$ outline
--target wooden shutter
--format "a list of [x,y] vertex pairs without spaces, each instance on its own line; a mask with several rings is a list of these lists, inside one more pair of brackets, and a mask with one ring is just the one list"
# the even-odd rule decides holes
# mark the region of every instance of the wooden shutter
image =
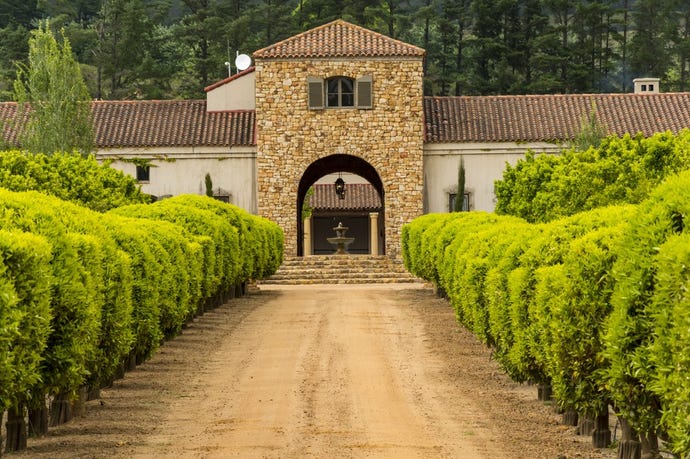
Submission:
[[356,104],[357,108],[364,109],[369,109],[373,108],[373,80],[372,75],[366,75],[356,80]]
[[324,79],[317,77],[309,76],[307,77],[308,89],[308,105],[309,109],[324,109]]

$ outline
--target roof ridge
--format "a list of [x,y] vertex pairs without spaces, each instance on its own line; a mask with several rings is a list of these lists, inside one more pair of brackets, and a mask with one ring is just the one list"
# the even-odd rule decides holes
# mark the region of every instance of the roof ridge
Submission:
[[540,98],[546,99],[555,98],[604,98],[623,97],[627,98],[632,97],[657,97],[672,96],[676,97],[685,95],[690,97],[690,92],[663,92],[651,94],[645,93],[646,94],[631,93],[568,93],[546,94],[511,94],[489,95],[472,95],[450,96],[423,96],[427,100],[456,100],[479,99],[517,99]]
[[254,59],[289,58],[357,57],[406,56],[421,56],[425,55],[425,50],[416,46],[341,19],[337,19],[300,33],[258,50],[253,53]]
[[253,52],[252,55],[255,56],[271,48],[273,48],[286,42],[298,39],[304,36],[304,35],[316,32],[334,24],[340,21],[345,22],[341,19],[337,19],[299,33],[262,48]]

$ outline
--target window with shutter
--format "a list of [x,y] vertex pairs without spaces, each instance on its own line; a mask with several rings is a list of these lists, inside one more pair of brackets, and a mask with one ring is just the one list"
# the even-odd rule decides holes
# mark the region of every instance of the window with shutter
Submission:
[[308,103],[309,109],[324,109],[324,81],[322,78],[309,76],[307,79],[308,87]]
[[308,89],[308,109],[341,108],[355,107],[362,109],[369,109],[373,108],[373,96],[372,92],[373,80],[372,75],[367,75],[355,80],[345,77],[332,77],[327,79],[311,76],[307,77]]
[[373,106],[373,95],[372,93],[373,79],[371,75],[367,75],[360,78],[356,80],[356,94],[357,108],[364,109],[371,109]]

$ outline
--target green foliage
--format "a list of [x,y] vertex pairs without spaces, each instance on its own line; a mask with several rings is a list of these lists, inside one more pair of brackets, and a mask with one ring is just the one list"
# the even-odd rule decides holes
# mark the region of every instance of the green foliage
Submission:
[[[631,423],[632,427],[641,432],[654,432],[660,421],[661,413],[659,395],[651,390],[658,371],[649,353],[654,341],[655,321],[659,314],[654,309],[654,297],[658,280],[655,261],[661,247],[673,234],[686,234],[686,216],[690,214],[690,172],[685,172],[667,180],[652,193],[649,198],[640,205],[618,249],[619,255],[613,269],[616,283],[612,299],[613,311],[607,323],[604,354],[609,364],[606,373],[608,389],[612,392],[616,408]],[[675,371],[687,371],[676,367]],[[670,304],[662,304],[664,309]]]
[[[574,240],[570,245],[563,261],[563,271],[566,281],[563,291],[564,300],[552,307],[553,318],[550,324],[552,339],[550,351],[552,355],[552,365],[550,372],[555,397],[565,409],[574,409],[578,412],[591,416],[607,411],[611,396],[602,381],[599,373],[605,364],[602,356],[604,324],[612,309],[610,299],[615,284],[611,271],[616,258],[616,248],[626,230],[630,217],[622,217],[620,223],[598,228]],[[628,212],[632,213],[634,209],[628,206]]]
[[653,340],[649,345],[648,353],[649,363],[654,370],[650,384],[650,389],[661,401],[661,422],[671,441],[673,451],[681,457],[687,457],[690,453],[690,418],[687,413],[690,402],[690,381],[688,377],[690,366],[690,306],[686,291],[690,276],[690,235],[684,233],[679,235],[673,235],[660,247],[654,267],[655,275],[654,292],[648,310],[653,326]]
[[306,192],[303,204],[302,211],[302,220],[311,217],[313,213],[313,209],[310,204],[312,195],[314,194],[314,188],[310,187]]
[[12,192],[0,188],[0,359],[0,409],[25,404],[41,404],[48,395],[73,397],[81,386],[97,388],[111,383],[127,361],[142,361],[154,353],[165,337],[178,334],[184,324],[207,306],[214,306],[225,300],[223,294],[253,276],[273,274],[282,260],[282,232],[277,225],[207,197],[182,197],[147,206],[122,207],[121,214],[140,214],[146,218],[131,218],[110,213],[103,214],[36,192]]
[[40,376],[39,368],[50,330],[51,311],[49,305],[51,280],[51,269],[49,264],[51,257],[51,247],[44,238],[24,232],[0,230],[0,411],[28,400],[31,388],[39,382]]
[[52,154],[58,152],[78,151],[83,155],[88,155],[93,151],[95,142],[91,117],[90,96],[81,74],[79,64],[75,61],[69,41],[62,34],[60,43],[56,40],[46,21],[39,24],[38,28],[32,32],[32,36],[29,42],[28,67],[20,67],[14,85],[16,99],[22,110],[29,110],[29,119],[21,140],[24,149],[33,153]]
[[[629,2],[546,2],[534,0],[495,3],[487,0],[395,2],[351,0],[292,0],[277,2],[271,0],[212,2],[151,3],[140,0],[109,0],[101,2],[4,2],[0,8],[0,61],[5,69],[13,69],[13,62],[25,60],[28,29],[43,18],[51,17],[55,25],[64,28],[78,61],[83,65],[92,97],[110,99],[148,99],[195,98],[203,96],[203,88],[229,75],[223,62],[232,61],[235,51],[249,53],[300,32],[340,18],[424,48],[427,53],[424,89],[430,95],[629,92],[633,75],[653,75],[661,77],[668,91],[683,91],[688,89],[686,25],[689,6],[677,1],[658,5],[648,0]],[[0,97],[12,78],[0,69]]]
[[503,227],[505,236],[502,241],[496,244],[490,255],[491,264],[486,275],[484,293],[487,306],[490,334],[495,347],[494,356],[505,371],[514,379],[524,379],[519,376],[519,371],[511,362],[510,353],[515,341],[515,335],[511,318],[512,291],[509,287],[509,277],[513,271],[519,267],[521,256],[529,246],[530,240],[538,236],[543,229],[535,225],[516,225],[509,228]]
[[466,182],[464,160],[461,156],[460,162],[458,167],[458,171],[457,192],[453,210],[457,212],[464,210],[463,206],[464,200],[465,180]]
[[126,253],[130,261],[130,267],[132,280],[130,293],[132,308],[132,316],[130,320],[130,328],[133,342],[126,354],[132,353],[142,360],[149,357],[159,346],[163,338],[163,333],[160,326],[161,306],[161,289],[160,280],[163,276],[163,267],[160,260],[156,257],[154,251],[163,252],[147,230],[152,229],[142,224],[141,220],[124,218],[114,218],[107,215],[102,222],[113,237],[120,251]]
[[[478,213],[423,215],[402,228],[403,260],[410,271],[435,283],[447,295],[459,321],[494,349],[493,356],[514,380],[552,383],[559,405],[591,416],[607,412],[610,406],[645,438],[658,432],[668,437],[675,452],[684,458],[690,451],[690,423],[687,417],[690,389],[688,377],[690,345],[690,316],[686,292],[690,274],[690,247],[687,218],[690,213],[690,170],[668,178],[639,205],[601,207],[543,224],[528,224],[518,219]],[[685,151],[672,136],[662,135],[645,145],[648,166],[643,178],[649,184],[681,165]],[[615,150],[623,144],[611,141],[606,147]],[[628,146],[640,140],[627,138]]]
[[0,186],[12,191],[23,191],[34,190],[55,196],[63,200],[75,202],[96,211],[103,212],[115,207],[129,204],[149,202],[149,197],[143,194],[133,178],[107,165],[100,165],[93,156],[83,157],[76,153],[56,153],[50,156],[42,154],[29,154],[16,150],[0,152]]
[[598,147],[603,139],[607,136],[607,128],[598,118],[595,104],[593,104],[592,109],[588,115],[583,120],[581,124],[580,130],[576,135],[572,143],[572,148],[578,151],[585,151],[589,149]]
[[61,201],[32,192],[22,193],[12,193],[0,189],[0,227],[7,229],[16,229],[37,234],[46,238],[53,248],[51,264],[52,278],[50,306],[52,311],[51,330],[41,366],[41,377],[37,388],[31,390],[38,398],[42,394],[73,393],[85,380],[87,373],[87,362],[97,349],[100,310],[95,302],[98,290],[92,269],[97,270],[97,266],[89,266],[86,252],[81,247],[81,235],[71,231],[65,224],[88,210],[72,205],[68,209],[60,208]]
[[536,155],[531,151],[526,154],[525,159],[519,161],[515,166],[507,165],[501,180],[495,181],[495,194],[497,200],[495,210],[497,214],[518,216],[530,222],[536,222],[545,221],[542,216],[544,211],[532,203],[550,180],[556,165],[562,161],[560,157],[549,155]]
[[211,177],[209,173],[208,172],[205,176],[205,184],[206,196],[211,197],[213,197],[213,186]]
[[670,133],[658,133],[649,138],[625,136],[621,138],[610,136],[604,139],[597,148],[591,147],[583,151],[575,149],[566,151],[560,156],[535,156],[530,152],[514,166],[507,166],[502,180],[496,181],[497,213],[519,216],[531,222],[544,222],[603,206],[622,204],[637,204],[647,197],[652,189],[666,177],[690,167],[690,130],[683,130],[677,136]]

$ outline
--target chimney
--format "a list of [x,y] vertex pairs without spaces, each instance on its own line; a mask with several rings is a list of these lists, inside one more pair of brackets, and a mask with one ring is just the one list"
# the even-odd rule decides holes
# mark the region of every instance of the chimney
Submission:
[[659,89],[660,78],[637,78],[633,80],[634,86],[634,94],[657,94],[660,92]]

